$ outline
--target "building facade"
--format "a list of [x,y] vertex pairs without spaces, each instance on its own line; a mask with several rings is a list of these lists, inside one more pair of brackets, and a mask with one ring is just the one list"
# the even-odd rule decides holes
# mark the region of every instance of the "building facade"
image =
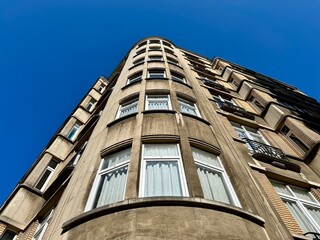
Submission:
[[170,40],[157,37],[148,37],[135,44],[114,71],[109,78],[100,77],[59,129],[0,209],[0,240],[23,239],[194,239],[315,239],[320,238],[320,104],[294,87],[220,58],[209,59],[174,45]]

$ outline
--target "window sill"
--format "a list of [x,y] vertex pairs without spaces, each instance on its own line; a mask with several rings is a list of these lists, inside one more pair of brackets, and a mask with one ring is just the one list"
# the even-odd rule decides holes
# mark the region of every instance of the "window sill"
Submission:
[[136,112],[134,113],[132,113],[125,116],[121,117],[117,119],[116,119],[108,124],[107,123],[107,127],[110,127],[116,124],[117,123],[129,118],[130,118],[137,115],[138,113]]
[[140,83],[141,83],[142,80],[139,80],[132,82],[122,87],[121,90],[123,90],[127,88],[137,84]]
[[203,198],[174,197],[173,197],[150,197],[144,198],[130,199],[96,208],[83,213],[78,216],[73,218],[66,222],[62,224],[63,233],[67,232],[67,231],[91,220],[102,216],[118,212],[123,211],[139,208],[144,208],[158,206],[165,206],[187,207],[207,209],[216,211],[220,211],[225,213],[235,215],[259,225],[263,227],[265,220],[259,216],[235,206],[215,201],[203,199]]
[[202,122],[208,125],[211,125],[209,122],[202,118],[201,117],[186,113],[180,112],[183,116],[185,116],[193,118]]
[[156,109],[154,110],[146,110],[141,113],[145,114],[160,113],[165,113],[174,114],[177,112],[173,110],[161,109]]
[[150,77],[146,78],[146,80],[170,80],[167,78],[157,78]]
[[172,79],[170,79],[174,82],[176,82],[185,86],[191,89],[192,89],[194,88],[190,85],[184,82]]

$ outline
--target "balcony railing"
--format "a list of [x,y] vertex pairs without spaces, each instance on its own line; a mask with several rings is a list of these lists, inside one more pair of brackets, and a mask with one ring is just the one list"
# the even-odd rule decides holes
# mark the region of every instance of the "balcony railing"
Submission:
[[254,115],[248,112],[244,109],[238,106],[232,104],[228,102],[222,102],[218,105],[220,105],[220,109],[233,113],[239,116],[247,118],[252,120],[254,119]]
[[226,87],[221,84],[218,83],[213,80],[209,80],[209,79],[202,78],[202,82],[206,85],[213,88],[219,89],[223,91],[230,92],[230,90],[226,88]]
[[261,143],[247,138],[243,139],[249,144],[252,150],[252,157],[265,162],[270,163],[275,166],[280,167],[294,171],[299,172],[301,170],[300,166],[289,161],[286,156],[282,151],[281,149]]
[[313,240],[320,240],[320,233],[312,232],[308,232],[304,234],[304,236],[311,237],[312,237]]

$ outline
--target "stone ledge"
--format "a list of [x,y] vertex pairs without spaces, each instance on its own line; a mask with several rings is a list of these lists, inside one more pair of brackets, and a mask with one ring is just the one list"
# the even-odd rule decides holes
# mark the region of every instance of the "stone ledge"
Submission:
[[238,207],[223,203],[204,199],[202,198],[175,197],[149,197],[147,198],[140,198],[130,199],[96,208],[82,214],[69,220],[62,225],[62,233],[63,233],[77,226],[96,218],[113,213],[132,209],[141,208],[160,206],[180,206],[187,207],[202,208],[219,211],[231,214],[236,215],[259,225],[264,226],[265,220],[257,215],[246,211]]

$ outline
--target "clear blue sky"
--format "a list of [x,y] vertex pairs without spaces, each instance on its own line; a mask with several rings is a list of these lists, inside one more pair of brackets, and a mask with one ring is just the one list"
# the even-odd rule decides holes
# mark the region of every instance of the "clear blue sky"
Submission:
[[49,1],[39,0],[0,0],[0,99],[2,110],[0,121],[1,131],[0,145],[1,161],[0,204],[4,201],[58,128],[98,77],[100,75],[108,76],[134,43],[142,38],[153,35],[162,36],[172,41],[177,45],[210,58],[218,56],[293,85],[319,101],[320,97],[320,76],[319,69],[320,47],[320,0],[308,1],[275,1],[227,0],[223,1],[209,0],[197,1],[181,0],[148,1],[62,0]]

